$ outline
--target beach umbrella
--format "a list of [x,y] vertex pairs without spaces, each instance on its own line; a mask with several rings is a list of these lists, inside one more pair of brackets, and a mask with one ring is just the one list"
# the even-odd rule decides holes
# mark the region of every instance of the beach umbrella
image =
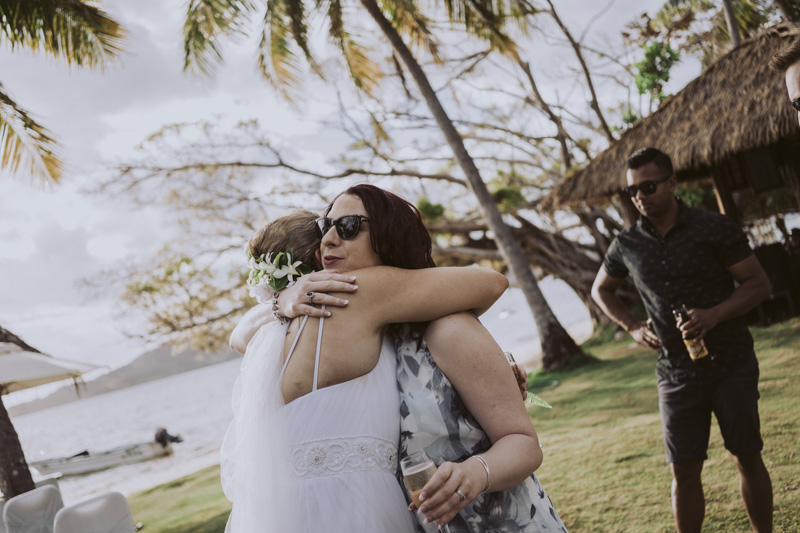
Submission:
[[15,344],[6,342],[0,342],[0,390],[4,394],[18,391],[61,380],[77,378],[83,374],[100,367],[90,364],[53,357],[42,353],[29,351]]

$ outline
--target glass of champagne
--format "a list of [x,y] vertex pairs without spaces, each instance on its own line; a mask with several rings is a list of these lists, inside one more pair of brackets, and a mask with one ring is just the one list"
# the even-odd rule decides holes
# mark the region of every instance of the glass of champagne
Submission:
[[[419,496],[423,488],[436,472],[437,468],[431,459],[424,450],[413,453],[401,459],[400,464],[401,470],[404,478],[404,482],[415,505],[419,508],[421,504]],[[450,533],[449,527],[446,525],[438,529],[445,533]]]
[[[525,381],[525,377],[523,376],[521,371],[511,352],[506,351],[504,354],[511,367],[518,384],[521,388]],[[528,405],[537,405],[542,407],[551,408],[551,406],[537,395],[527,390],[527,398],[524,402]]]

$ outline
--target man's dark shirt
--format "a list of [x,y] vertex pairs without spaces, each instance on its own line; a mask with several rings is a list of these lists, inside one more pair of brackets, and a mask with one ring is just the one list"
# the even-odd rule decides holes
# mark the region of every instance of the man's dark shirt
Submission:
[[[729,217],[715,212],[687,207],[679,200],[679,210],[674,227],[662,238],[645,216],[620,233],[610,246],[604,262],[605,271],[614,278],[624,278],[630,273],[644,303],[645,308],[662,343],[657,364],[657,373],[660,378],[676,383],[695,381],[698,377],[696,365],[690,359],[672,312],[674,308],[684,305],[688,308],[711,308],[729,297],[734,290],[734,281],[727,268],[747,258],[753,253],[741,228]],[[720,323],[703,337],[714,363],[700,372],[700,379],[705,380],[709,371],[713,372],[713,378],[720,378],[739,367],[753,352],[753,341],[744,318],[740,316]]]

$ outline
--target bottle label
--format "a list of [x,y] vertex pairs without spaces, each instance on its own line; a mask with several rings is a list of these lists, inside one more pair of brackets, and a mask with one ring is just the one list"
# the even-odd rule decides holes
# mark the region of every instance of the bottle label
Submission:
[[683,339],[691,359],[695,360],[708,356],[708,351],[705,344],[702,340],[699,341],[691,339]]

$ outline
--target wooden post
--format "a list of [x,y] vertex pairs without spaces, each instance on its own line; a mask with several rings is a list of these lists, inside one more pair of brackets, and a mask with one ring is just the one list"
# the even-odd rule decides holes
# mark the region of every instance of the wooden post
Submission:
[[725,182],[722,175],[722,169],[716,166],[711,173],[715,194],[720,212],[729,216],[734,219],[737,223],[741,224],[741,218],[730,191]]

